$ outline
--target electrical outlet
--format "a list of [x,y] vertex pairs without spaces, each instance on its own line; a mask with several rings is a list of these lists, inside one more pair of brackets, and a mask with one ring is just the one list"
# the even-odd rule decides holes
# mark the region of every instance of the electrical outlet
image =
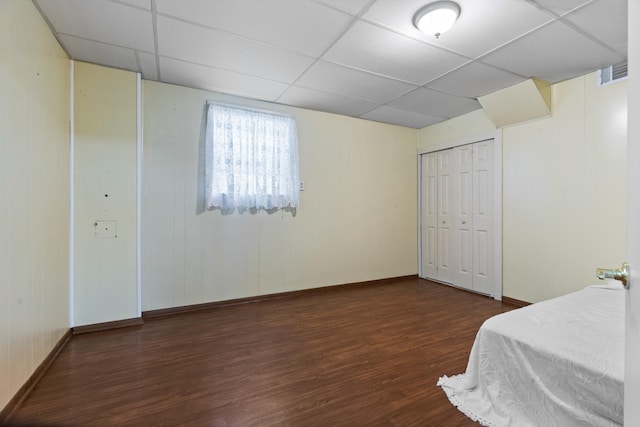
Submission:
[[300,181],[299,185],[299,189],[300,191],[304,191],[305,190],[304,181]]

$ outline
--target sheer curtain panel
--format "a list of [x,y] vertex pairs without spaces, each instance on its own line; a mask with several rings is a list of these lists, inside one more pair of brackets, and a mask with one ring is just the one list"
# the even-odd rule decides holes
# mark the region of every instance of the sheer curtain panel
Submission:
[[206,177],[205,204],[208,209],[219,208],[225,210],[293,208],[299,207],[298,145],[296,123],[293,117],[278,113],[221,104],[208,103],[205,135]]

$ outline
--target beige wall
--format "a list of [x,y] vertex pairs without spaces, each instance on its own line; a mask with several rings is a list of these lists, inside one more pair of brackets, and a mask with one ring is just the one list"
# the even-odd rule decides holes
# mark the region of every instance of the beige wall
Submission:
[[[142,239],[143,261],[143,310],[148,310],[398,276],[417,274],[417,240],[416,130],[323,113],[268,104],[175,86],[144,81],[144,141]],[[297,120],[299,135],[300,173],[306,189],[301,194],[301,205],[295,216],[287,212],[223,215],[218,211],[198,212],[198,176],[201,127],[204,105],[207,100],[219,100],[291,112]]]
[[[75,196],[74,247],[74,326],[78,326],[133,318],[138,316],[136,252],[136,136],[137,132],[136,111],[136,73],[128,72],[80,62],[75,62],[75,103],[75,125],[74,192]],[[115,233],[114,238],[106,228]]]
[[31,2],[1,0],[0,6],[0,164],[0,409],[4,407],[69,328],[69,295],[68,291],[69,235],[69,60]]
[[[594,271],[597,266],[617,266],[623,261],[625,248],[624,211],[626,130],[626,81],[598,88],[595,73],[552,85],[552,117],[507,127],[502,130],[503,154],[503,296],[534,302],[565,294],[596,282]],[[424,150],[431,145],[488,132],[493,127],[481,110],[419,131],[419,149]]]
[[618,266],[625,258],[625,219],[624,196],[626,189],[626,82],[598,88],[593,74],[552,86],[553,118],[504,129],[503,136],[504,173],[503,177],[504,205],[504,291],[506,295],[527,301],[538,301],[575,290],[596,282],[595,269],[599,266]]
[[424,128],[418,131],[418,139],[417,143],[419,152],[423,152],[433,146],[443,143],[451,142],[478,135],[483,135],[497,130],[482,109]]

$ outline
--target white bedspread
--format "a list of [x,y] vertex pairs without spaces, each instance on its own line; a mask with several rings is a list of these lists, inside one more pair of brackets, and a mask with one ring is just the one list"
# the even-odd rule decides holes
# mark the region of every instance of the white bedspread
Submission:
[[443,376],[438,382],[454,405],[469,417],[486,426],[621,426],[623,422],[624,336],[624,291],[621,285],[589,286],[580,291],[496,316],[487,320],[477,334],[465,373],[451,377]]

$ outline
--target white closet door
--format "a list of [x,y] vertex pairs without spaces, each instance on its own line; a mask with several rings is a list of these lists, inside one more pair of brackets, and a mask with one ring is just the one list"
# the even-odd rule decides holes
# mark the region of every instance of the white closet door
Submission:
[[495,237],[495,231],[492,226],[494,215],[494,197],[493,184],[494,180],[493,153],[493,139],[473,144],[473,184],[474,188],[473,209],[473,291],[489,294],[495,294],[495,286],[496,276],[493,270],[494,262],[493,244]]
[[421,261],[422,269],[421,273],[423,277],[433,278],[437,278],[438,270],[437,257],[438,198],[437,199],[438,160],[436,152],[422,155],[421,163],[422,174],[421,193],[421,253],[422,259]]
[[452,283],[455,272],[453,245],[453,232],[452,228],[454,219],[453,210],[453,149],[449,149],[437,153],[438,170],[438,177],[437,181],[438,185],[437,194],[438,207],[437,248],[437,260],[438,270],[437,279],[445,282]]
[[453,155],[453,217],[452,225],[453,241],[452,276],[452,283],[457,286],[473,290],[473,252],[472,248],[473,234],[472,226],[473,222],[473,189],[474,185],[473,176],[474,170],[473,165],[472,144],[454,148]]
[[421,276],[493,296],[501,299],[501,283],[500,170],[500,145],[495,145],[494,138],[483,141],[421,155]]

